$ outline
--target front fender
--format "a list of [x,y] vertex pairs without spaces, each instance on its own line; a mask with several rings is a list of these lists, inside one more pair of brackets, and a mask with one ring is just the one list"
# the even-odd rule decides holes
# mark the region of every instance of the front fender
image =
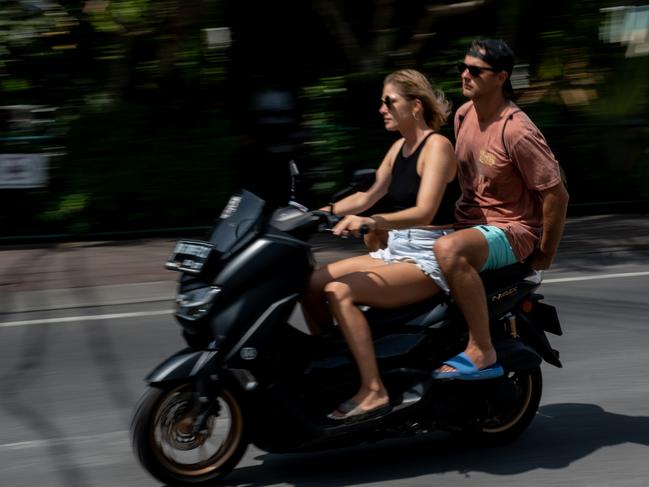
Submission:
[[196,351],[189,349],[184,349],[160,363],[157,367],[144,378],[149,384],[160,383],[195,377],[202,370],[213,368],[216,361],[218,351]]

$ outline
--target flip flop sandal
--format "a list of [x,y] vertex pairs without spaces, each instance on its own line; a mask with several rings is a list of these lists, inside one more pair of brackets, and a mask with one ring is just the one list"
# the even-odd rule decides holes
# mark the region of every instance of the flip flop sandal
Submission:
[[327,418],[338,423],[345,423],[358,422],[384,415],[388,413],[392,410],[391,404],[388,404],[369,410],[362,409],[354,400],[347,400],[338,406],[337,411],[344,414],[340,416],[334,414],[335,411],[326,416]]

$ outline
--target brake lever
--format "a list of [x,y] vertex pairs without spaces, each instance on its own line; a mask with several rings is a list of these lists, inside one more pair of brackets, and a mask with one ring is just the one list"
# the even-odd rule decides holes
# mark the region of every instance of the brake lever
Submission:
[[[343,218],[334,214],[327,212],[319,210],[314,210],[313,214],[320,217],[324,217],[326,219],[326,223],[320,223],[318,227],[318,232],[333,232],[333,227]],[[359,229],[360,238],[366,235],[370,232],[370,228],[367,224],[363,224]],[[350,238],[348,234],[343,234],[339,236],[344,239]]]
[[339,222],[341,218],[334,214],[325,211],[319,210],[312,211],[312,215],[318,218],[320,221],[318,228],[319,231],[332,231],[332,228]]

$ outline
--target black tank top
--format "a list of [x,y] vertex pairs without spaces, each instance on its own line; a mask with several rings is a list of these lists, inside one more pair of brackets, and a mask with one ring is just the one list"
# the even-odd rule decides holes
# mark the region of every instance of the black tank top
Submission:
[[[388,191],[388,196],[396,211],[401,210],[415,206],[421,179],[417,171],[417,162],[421,151],[426,141],[434,132],[430,132],[408,158],[403,155],[403,146],[396,156],[393,167],[391,181]],[[454,214],[455,204],[460,195],[459,185],[456,177],[448,184],[435,216],[429,224],[438,225],[446,225],[454,222]]]

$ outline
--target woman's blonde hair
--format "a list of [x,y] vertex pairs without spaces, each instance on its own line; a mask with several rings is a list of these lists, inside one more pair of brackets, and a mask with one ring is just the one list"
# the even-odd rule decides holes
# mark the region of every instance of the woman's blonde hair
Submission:
[[427,125],[434,130],[437,131],[446,121],[451,112],[451,104],[446,99],[444,94],[441,90],[434,88],[426,76],[417,70],[411,69],[402,69],[391,73],[384,79],[384,85],[389,83],[395,85],[404,97],[412,99],[419,99],[423,105],[424,119]]

